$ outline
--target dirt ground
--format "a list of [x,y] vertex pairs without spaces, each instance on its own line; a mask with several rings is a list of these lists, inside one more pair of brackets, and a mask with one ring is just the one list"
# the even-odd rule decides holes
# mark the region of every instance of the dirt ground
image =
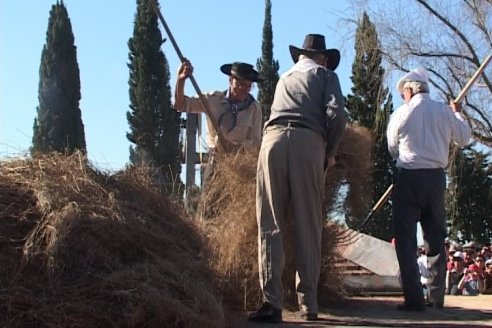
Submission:
[[349,298],[333,308],[322,309],[318,321],[308,322],[301,320],[299,312],[290,312],[284,310],[283,315],[284,323],[275,325],[255,324],[247,322],[247,312],[236,313],[229,315],[230,327],[239,328],[280,327],[307,327],[311,328],[318,327],[436,327],[492,327],[492,295],[480,295],[475,297],[471,296],[446,296],[444,309],[437,310],[429,308],[424,312],[402,312],[396,310],[396,305],[402,302],[402,296],[355,297]]

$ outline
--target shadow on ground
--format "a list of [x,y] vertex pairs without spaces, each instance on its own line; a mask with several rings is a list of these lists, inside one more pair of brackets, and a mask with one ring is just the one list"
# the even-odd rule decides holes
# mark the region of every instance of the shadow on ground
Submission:
[[[322,309],[317,322],[306,322],[300,319],[300,313],[283,311],[284,322],[281,324],[267,326],[278,327],[399,327],[451,327],[455,328],[476,327],[492,327],[492,303],[484,308],[478,309],[465,308],[451,305],[439,310],[430,308],[423,312],[403,312],[396,310],[396,305],[401,302],[401,298],[353,298],[343,301],[335,307]],[[246,311],[229,315],[230,327],[245,328],[264,327],[264,324],[248,323]]]

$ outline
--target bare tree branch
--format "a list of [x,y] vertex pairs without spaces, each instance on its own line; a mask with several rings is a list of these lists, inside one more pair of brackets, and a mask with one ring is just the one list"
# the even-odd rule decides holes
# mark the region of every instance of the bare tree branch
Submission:
[[456,58],[463,59],[471,61],[474,59],[465,55],[452,53],[448,53],[428,52],[414,51],[410,54],[420,57],[428,57],[447,58]]
[[[479,10],[480,3],[483,1],[477,0],[473,0],[471,1],[467,0],[463,0],[468,7],[473,13],[473,18],[474,16],[476,20],[473,24],[477,27],[477,29],[481,31],[484,36],[489,44],[492,44],[492,38],[486,24],[486,14],[484,14],[484,11]],[[489,1],[489,3],[492,3],[492,2]]]
[[479,58],[475,51],[474,47],[471,45],[468,39],[455,25],[451,24],[451,22],[441,15],[424,0],[415,0],[419,3],[432,13],[432,14],[442,22],[456,34],[462,41],[467,47],[473,58],[473,62],[477,65],[477,68],[480,64]]
[[[395,0],[383,6],[378,0],[370,13],[377,27],[384,58],[390,68],[406,72],[418,65],[425,67],[429,72],[433,92],[437,93],[444,99],[454,98],[480,66],[482,61],[492,50],[492,0],[462,0],[454,3],[423,0],[416,0],[412,2],[405,0]],[[491,79],[492,65],[480,75],[480,88],[472,87],[464,99],[464,115],[473,129],[477,141],[488,143],[492,136],[492,86]],[[389,76],[395,78],[394,74]]]

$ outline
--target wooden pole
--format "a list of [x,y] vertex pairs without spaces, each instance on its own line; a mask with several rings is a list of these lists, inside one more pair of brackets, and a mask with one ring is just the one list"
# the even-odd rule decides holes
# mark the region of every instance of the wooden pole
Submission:
[[[188,76],[198,96],[206,114],[209,118],[215,131],[216,131],[218,138],[219,145],[224,149],[229,149],[226,147],[227,143],[220,129],[219,128],[218,123],[214,120],[210,110],[208,104],[197,83],[193,75]],[[157,0],[150,1],[151,2],[155,11],[165,30],[181,62],[185,61],[185,58],[182,53],[177,43],[158,6]]]
[[471,86],[473,85],[489,63],[492,58],[492,54],[491,52],[484,60],[481,65],[475,73],[463,88],[459,95],[455,98],[454,102],[459,103],[466,94]]

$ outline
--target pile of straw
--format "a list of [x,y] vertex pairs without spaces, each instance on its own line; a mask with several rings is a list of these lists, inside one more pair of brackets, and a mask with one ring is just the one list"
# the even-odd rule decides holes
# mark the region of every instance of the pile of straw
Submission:
[[[256,155],[240,153],[218,157],[217,173],[206,190],[207,212],[213,216],[202,222],[190,221],[184,211],[153,186],[150,169],[130,168],[113,175],[100,172],[91,168],[84,156],[77,154],[67,157],[54,154],[31,159],[0,162],[0,326],[19,327],[64,327],[71,326],[94,327],[220,327],[226,325],[223,310],[254,309],[261,301],[258,274],[257,231],[255,208]],[[334,208],[336,191],[344,182],[359,190],[368,189],[372,141],[368,132],[359,128],[349,127],[340,147],[337,166],[328,173],[326,210]],[[327,218],[323,233],[322,270],[318,293],[321,306],[338,301],[343,294],[341,281],[343,277],[334,264],[337,257],[336,246],[344,232]],[[296,307],[297,301],[294,286],[295,267],[292,220],[288,220],[284,244],[287,256],[284,278],[287,306]]]
[[[327,208],[328,212],[335,211],[342,213],[350,212],[359,217],[367,212],[368,199],[372,199],[372,182],[373,160],[371,156],[374,141],[372,133],[366,128],[355,125],[348,125],[344,134],[339,147],[337,157],[337,163],[334,169],[329,171],[326,180],[326,192]],[[342,185],[347,186],[350,190],[347,195],[348,199],[341,203],[337,203],[337,195]]]
[[[219,278],[217,287],[227,306],[236,309],[254,309],[261,301],[258,272],[257,224],[255,210],[255,197],[257,157],[250,153],[244,154],[218,155],[216,173],[202,196],[207,201],[208,213],[212,214],[203,223],[204,234],[208,237],[212,252],[211,267],[215,269]],[[367,130],[350,126],[347,130],[340,146],[337,166],[328,173],[326,186],[327,194],[326,206],[327,210],[334,207],[335,195],[341,184],[349,180],[359,188],[367,188],[368,179],[359,179],[369,174],[370,166],[369,156],[372,144],[372,140]],[[337,224],[327,220],[323,229],[322,267],[318,293],[320,305],[328,305],[339,300],[344,293],[341,282],[343,277],[333,263],[339,255],[335,252],[337,244],[344,233]],[[297,298],[294,285],[295,263],[293,244],[293,221],[287,218],[286,225],[287,232],[284,238],[284,245],[286,256],[286,262],[283,279],[287,306],[295,309],[297,305]]]
[[90,169],[82,155],[76,154],[70,157],[51,155],[29,160],[16,160],[0,163],[0,318],[0,326],[19,327],[173,327],[219,327],[225,323],[220,301],[213,289],[213,273],[208,267],[206,246],[195,226],[182,219],[183,213],[162,194],[152,188],[148,170],[140,168],[128,169],[113,176]]

